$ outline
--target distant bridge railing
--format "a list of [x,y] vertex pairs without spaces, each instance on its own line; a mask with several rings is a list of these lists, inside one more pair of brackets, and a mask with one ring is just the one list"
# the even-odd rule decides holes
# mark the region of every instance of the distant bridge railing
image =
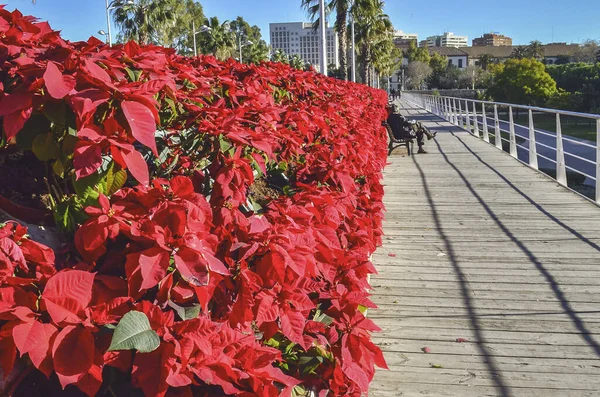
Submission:
[[[555,179],[561,184],[571,188],[600,204],[600,115],[574,112],[504,103],[403,92],[402,98],[440,117],[507,152],[513,157],[537,170],[541,170]],[[577,131],[572,133],[574,121]],[[523,115],[524,124],[519,124]],[[569,129],[568,133],[563,134],[563,130]]]

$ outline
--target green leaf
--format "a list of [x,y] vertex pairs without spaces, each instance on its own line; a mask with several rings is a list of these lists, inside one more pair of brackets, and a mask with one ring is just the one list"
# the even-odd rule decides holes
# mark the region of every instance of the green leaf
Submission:
[[85,197],[89,196],[91,190],[95,191],[97,184],[101,182],[102,175],[98,173],[93,174],[77,180],[76,179],[75,175],[73,175],[72,181],[74,189],[78,196]]
[[183,83],[184,87],[188,89],[193,90],[197,89],[197,86],[193,83],[187,79],[185,79]]
[[44,104],[43,112],[46,117],[53,123],[63,127],[67,125],[67,109],[66,105],[64,101],[58,102],[53,102],[49,101]]
[[333,322],[333,318],[319,311],[316,313],[315,314],[314,321],[316,322],[320,322],[326,325],[326,326],[330,326]]
[[117,171],[115,171],[114,161],[107,171],[106,178],[106,189],[105,193],[110,196],[114,194],[123,187],[127,179],[127,172],[121,169]]
[[42,115],[35,114],[30,117],[25,124],[22,129],[16,137],[17,144],[21,149],[26,150],[31,150],[33,143],[34,139],[42,132],[42,133],[50,131],[51,125],[48,119]]
[[52,166],[54,173],[58,176],[63,177],[65,170],[65,168],[62,162],[59,159],[55,161]]
[[439,369],[444,368],[441,364],[438,364],[430,363],[431,368],[435,368]]
[[294,397],[305,397],[307,394],[307,390],[301,385],[297,385],[299,386],[295,386],[292,390],[291,396]]
[[130,311],[122,317],[117,326],[113,335],[108,351],[125,350],[136,350],[141,353],[148,353],[157,349],[160,344],[160,339],[156,332],[151,329],[150,323],[147,317],[144,313],[137,311]]
[[131,82],[135,82],[139,81],[140,75],[141,77],[142,71],[140,70],[133,70],[129,68],[125,68],[126,71]]
[[178,305],[171,301],[169,301],[168,304],[171,308],[173,308],[182,320],[184,321],[197,318],[199,316],[201,309],[200,305],[195,305],[184,307]]
[[234,147],[233,146],[223,135],[220,135],[219,137],[219,141],[221,152],[225,153]]
[[59,148],[56,142],[52,133],[43,133],[36,136],[32,143],[32,151],[40,161],[47,161],[58,158],[59,154]]

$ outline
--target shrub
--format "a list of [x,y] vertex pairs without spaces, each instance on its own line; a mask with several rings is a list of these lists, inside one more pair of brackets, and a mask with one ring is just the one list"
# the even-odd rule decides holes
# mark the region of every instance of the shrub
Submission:
[[272,63],[245,66],[232,60],[220,62],[211,57],[185,58],[168,49],[131,43],[110,48],[94,38],[78,43],[66,42],[46,23],[0,8],[0,115],[2,119],[1,150],[33,153],[46,174],[36,183],[66,243],[57,252],[29,239],[25,228],[13,221],[0,226],[0,372],[9,377],[4,392],[30,394],[32,386],[44,393],[59,387],[92,395],[271,396],[297,394],[309,389],[331,396],[359,396],[367,390],[376,366],[386,367],[380,350],[370,341],[370,333],[379,329],[361,313],[373,305],[369,299],[367,276],[376,271],[368,258],[381,241],[383,211],[381,173],[386,157],[386,134],[381,125],[387,100],[385,92]]

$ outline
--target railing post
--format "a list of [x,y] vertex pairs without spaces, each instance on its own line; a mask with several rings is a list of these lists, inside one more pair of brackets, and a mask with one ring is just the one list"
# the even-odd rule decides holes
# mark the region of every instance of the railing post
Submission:
[[512,106],[509,106],[509,122],[510,126],[509,130],[510,138],[510,153],[513,157],[518,159],[518,155],[516,143],[515,128],[513,116]]
[[489,134],[488,129],[487,116],[484,103],[482,103],[482,107],[483,127],[483,138],[485,142],[489,143]]
[[556,115],[556,166],[556,178],[558,182],[564,186],[568,186],[567,181],[565,160],[562,135],[561,118],[559,112]]
[[463,124],[463,119],[462,106],[460,98],[458,101],[459,117],[459,125],[457,125],[461,128],[463,128],[464,122]]
[[596,147],[597,145],[596,152],[596,179],[595,198],[596,202],[600,205],[600,119],[597,119],[596,122]]
[[498,109],[496,104],[494,104],[494,113],[495,133],[495,146],[501,150],[503,150],[502,140],[501,135],[500,124],[498,114]]
[[465,100],[465,104],[466,122],[466,126],[469,133],[472,133],[471,129],[470,118],[468,102],[469,101]]
[[474,132],[475,136],[480,137],[480,133],[478,120],[478,116],[476,106],[476,102],[473,102],[473,114]]
[[537,148],[536,143],[535,130],[533,118],[533,113],[531,109],[529,109],[529,165],[533,168],[537,170],[538,169],[538,165]]
[[447,102],[446,97],[442,97],[442,105],[443,117],[446,121],[448,118],[448,113]]
[[454,120],[454,124],[457,126],[459,125],[458,118],[457,107],[456,102],[456,98],[452,99],[452,104]]

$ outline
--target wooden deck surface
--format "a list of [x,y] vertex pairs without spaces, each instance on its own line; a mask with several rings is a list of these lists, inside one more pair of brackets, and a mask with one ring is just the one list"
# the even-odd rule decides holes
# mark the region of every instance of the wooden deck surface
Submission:
[[378,370],[369,392],[371,397],[404,396],[480,397],[485,396],[538,396],[543,397],[600,396],[600,208],[541,174],[525,166],[496,148],[437,117],[403,102],[402,113],[423,122],[439,135],[426,144],[427,154],[410,157],[391,155],[384,176],[386,215],[384,244],[373,257],[380,274],[372,278],[374,301],[379,307],[368,314],[384,331],[373,336],[383,351],[391,370]]

